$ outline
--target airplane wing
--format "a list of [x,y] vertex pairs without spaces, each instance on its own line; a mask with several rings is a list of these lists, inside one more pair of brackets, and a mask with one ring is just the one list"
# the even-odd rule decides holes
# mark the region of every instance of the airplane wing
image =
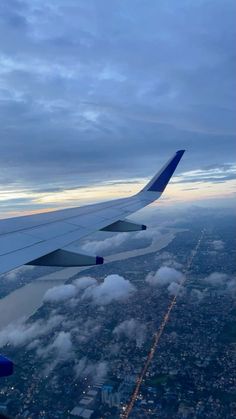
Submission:
[[174,172],[185,150],[179,150],[141,191],[135,195],[127,198],[119,199],[97,204],[74,208],[70,208],[56,211],[0,220],[0,274],[5,273],[24,264],[51,266],[83,266],[103,263],[103,258],[80,254],[70,250],[70,245],[98,230],[113,231],[135,231],[145,229],[145,225],[139,225],[126,220],[126,217],[146,206],[160,197]]

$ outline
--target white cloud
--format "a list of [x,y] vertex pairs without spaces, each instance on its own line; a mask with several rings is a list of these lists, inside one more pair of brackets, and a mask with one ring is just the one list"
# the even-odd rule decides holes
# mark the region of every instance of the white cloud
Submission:
[[104,255],[108,251],[119,248],[122,244],[131,240],[133,241],[136,240],[140,242],[141,239],[147,239],[151,240],[152,245],[161,240],[163,236],[160,232],[159,228],[152,228],[145,230],[139,231],[135,233],[118,233],[114,235],[103,240],[97,241],[88,241],[82,246],[82,250],[87,253],[99,255],[100,254]]
[[210,285],[214,287],[217,287],[221,289],[221,291],[224,290],[224,292],[228,292],[231,294],[229,295],[234,295],[236,292],[236,277],[231,276],[227,274],[220,272],[213,272],[208,276],[204,278],[203,277],[203,281]]
[[78,278],[72,283],[74,284],[66,284],[60,285],[53,287],[46,291],[46,292],[43,299],[44,302],[63,302],[69,300],[71,304],[77,304],[77,299],[72,299],[78,295],[80,291],[84,291],[87,288],[96,285],[97,283],[96,279],[95,279],[91,277],[81,277],[83,278]]
[[159,241],[159,240],[163,235],[160,233],[159,228],[148,228],[147,230],[143,230],[136,233],[135,236],[136,239],[152,239],[153,242]]
[[121,301],[126,299],[135,292],[135,287],[130,283],[131,282],[116,274],[108,275],[101,284],[93,285],[87,288],[84,292],[82,296],[83,299],[92,299],[94,303],[100,305],[104,305],[108,304],[113,301]]
[[179,271],[173,268],[167,266],[163,266],[156,271],[156,273],[150,272],[145,279],[148,284],[152,286],[158,286],[160,287],[168,285],[172,283],[172,282],[179,283],[184,280],[184,275]]
[[203,281],[208,283],[208,284],[217,286],[224,285],[228,279],[228,276],[226,274],[218,272],[213,272],[208,276],[203,279]]
[[194,289],[196,288],[192,289],[190,295],[192,299],[196,302],[197,302],[201,301],[204,297],[205,293],[205,290],[201,291],[198,289]]
[[164,251],[162,252],[158,254],[157,254],[156,258],[157,260],[161,260],[164,261],[173,259],[173,255],[170,253],[166,251]]
[[40,339],[36,339],[34,340],[30,343],[28,344],[27,349],[30,350],[37,349],[40,345]]
[[52,344],[51,345],[50,349],[56,351],[56,354],[59,359],[65,360],[71,358],[73,355],[71,337],[70,333],[68,332],[61,331],[56,337]]
[[234,278],[230,279],[227,283],[227,289],[230,294],[235,296],[236,294],[236,278]]
[[89,287],[89,286],[96,285],[97,283],[96,279],[93,278],[88,276],[89,277],[78,278],[72,283],[76,286],[77,290],[83,290]]
[[142,346],[143,343],[145,339],[146,333],[146,329],[145,325],[141,323],[137,320],[133,318],[124,321],[114,328],[113,333],[114,334],[119,338],[123,336],[129,338],[127,339],[135,340],[138,347]]
[[103,379],[107,375],[108,369],[108,363],[105,361],[100,361],[96,366],[95,370],[95,374],[94,381]]
[[38,346],[36,353],[38,357],[45,359],[49,358],[50,362],[46,364],[44,369],[42,370],[42,374],[45,376],[49,375],[58,364],[58,363],[67,361],[68,360],[74,358],[75,355],[73,349],[70,332],[60,331],[56,336],[53,341],[53,342],[46,346]]
[[214,240],[213,242],[212,240],[212,245],[215,251],[216,250],[223,250],[223,249],[225,245],[223,241],[221,240]]
[[177,294],[183,295],[184,291],[184,287],[179,284],[176,282],[172,282],[168,287],[167,289],[170,295],[174,296],[179,295]]
[[178,270],[182,268],[182,264],[176,261],[174,255],[168,252],[163,252],[155,257],[157,258],[155,259],[163,261],[164,265]]
[[0,332],[0,348],[8,343],[14,346],[22,346],[40,337],[44,336],[59,325],[62,321],[64,317],[57,315],[51,317],[48,321],[42,320],[37,321],[33,323],[25,323],[23,322],[13,323],[9,325]]
[[92,364],[89,365],[89,363],[87,357],[82,357],[76,365],[75,364],[74,370],[76,377],[76,378],[83,377],[87,376],[88,375],[92,372]]
[[59,302],[67,300],[73,297],[77,294],[77,290],[75,285],[69,284],[65,284],[67,285],[61,285],[50,288],[45,294],[43,298],[44,302]]
[[35,269],[35,266],[29,266],[31,265],[26,266],[24,265],[7,273],[3,275],[4,279],[8,280],[13,282],[18,280],[25,274]]
[[99,254],[103,254],[105,251],[119,247],[122,244],[128,239],[131,237],[128,233],[121,233],[114,235],[104,240],[98,241],[89,241],[82,246],[82,249],[85,253],[99,255]]
[[78,326],[78,324],[74,327],[73,332],[78,343],[85,343],[89,341],[90,339],[94,338],[94,336],[99,334],[102,326],[101,321],[97,315],[96,319],[92,318],[88,318],[85,322],[84,319]]
[[74,369],[74,373],[75,371],[76,378],[82,377],[86,377],[91,376],[93,379],[93,381],[99,380],[103,378],[107,375],[108,369],[108,363],[105,361],[101,361],[97,363],[92,362],[86,357],[84,357],[79,360],[79,362],[75,365]]
[[[114,274],[106,277],[102,283],[98,283],[96,279],[89,277],[77,278],[72,284],[60,285],[52,288],[48,290],[45,294],[44,298],[44,302],[62,302],[71,299],[70,303],[71,302],[76,304],[80,298],[84,299],[88,299],[92,300],[95,304],[102,305],[110,304],[109,303],[114,300],[120,301],[127,298],[135,291],[135,287],[129,281],[118,275]],[[73,300],[74,297],[79,297],[76,299]],[[78,294],[82,291],[82,295]]]

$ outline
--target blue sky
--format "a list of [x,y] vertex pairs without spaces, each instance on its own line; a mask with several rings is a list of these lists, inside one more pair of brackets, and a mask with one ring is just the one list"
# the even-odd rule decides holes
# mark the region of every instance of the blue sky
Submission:
[[235,51],[235,32],[236,2],[228,0],[169,1],[73,0],[9,0],[0,2],[0,149],[1,217],[46,208],[55,208],[112,198],[134,192],[178,149],[187,148],[186,153],[173,183],[169,188],[163,202],[194,202],[206,199],[232,199],[235,189],[236,168],[235,147],[236,68]]

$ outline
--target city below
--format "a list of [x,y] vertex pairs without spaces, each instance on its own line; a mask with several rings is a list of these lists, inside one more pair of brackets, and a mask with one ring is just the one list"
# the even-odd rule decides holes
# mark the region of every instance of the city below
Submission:
[[[236,358],[236,308],[235,304],[236,282],[234,267],[235,259],[235,238],[234,234],[235,218],[228,213],[226,217],[219,211],[215,217],[209,212],[196,214],[142,233],[134,233],[119,244],[114,242],[111,254],[115,245],[120,252],[130,252],[135,242],[139,248],[153,245],[171,232],[173,237],[161,250],[143,254],[139,251],[138,255],[85,270],[73,276],[64,284],[56,284],[47,290],[41,307],[27,320],[7,327],[0,331],[1,352],[16,362],[15,372],[12,377],[1,379],[0,394],[0,412],[9,418],[83,418],[87,419],[104,418],[163,418],[234,418],[236,413],[236,380],[235,376]],[[17,283],[3,278],[3,293],[7,294],[8,283],[11,290]],[[26,283],[31,278],[27,272]]]

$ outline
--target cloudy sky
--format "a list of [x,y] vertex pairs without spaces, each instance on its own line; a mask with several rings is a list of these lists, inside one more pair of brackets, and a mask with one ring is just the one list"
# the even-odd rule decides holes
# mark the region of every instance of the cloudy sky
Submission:
[[196,201],[202,199],[230,199],[233,195],[236,173],[235,142],[236,73],[235,46],[235,30],[236,4],[234,0],[200,0],[193,2],[185,0],[112,0],[6,0],[0,2],[0,150],[1,216],[46,208],[55,208],[116,197],[134,192],[178,149],[186,148],[187,152],[166,195],[166,201]]

